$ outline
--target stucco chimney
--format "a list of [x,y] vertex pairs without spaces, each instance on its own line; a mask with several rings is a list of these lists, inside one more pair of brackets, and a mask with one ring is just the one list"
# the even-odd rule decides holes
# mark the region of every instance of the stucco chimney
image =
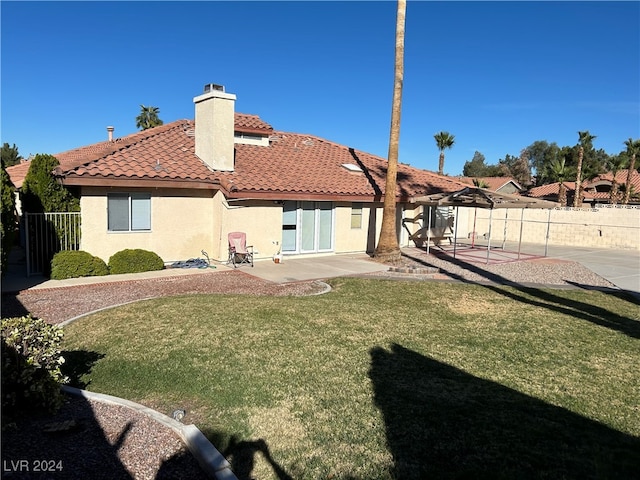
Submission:
[[112,126],[107,126],[108,137],[108,141],[113,141],[113,137],[114,127]]
[[234,171],[234,109],[236,97],[234,94],[225,93],[223,85],[207,84],[204,88],[204,93],[194,98],[195,108],[195,154],[212,169],[223,171]]

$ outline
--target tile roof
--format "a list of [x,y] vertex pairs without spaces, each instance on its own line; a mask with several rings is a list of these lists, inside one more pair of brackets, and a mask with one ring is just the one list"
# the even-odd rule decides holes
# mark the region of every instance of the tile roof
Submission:
[[27,173],[30,166],[30,162],[25,160],[20,163],[6,168],[7,173],[8,173],[13,184],[17,189],[21,188]]
[[[180,120],[114,140],[99,143],[57,154],[60,165],[56,172],[66,185],[126,185],[131,187],[148,185],[193,188],[223,189],[227,196],[236,198],[307,199],[355,199],[368,200],[381,199],[384,193],[387,160],[379,157],[313,136],[276,131],[257,116],[236,113],[236,131],[269,134],[271,141],[269,146],[235,144],[235,165],[233,173],[210,170],[195,154],[194,121]],[[400,164],[398,168],[398,187],[397,194],[399,198],[443,192],[456,192],[466,185],[454,178]],[[358,165],[363,172],[349,171],[343,164]]]
[[[603,174],[602,174],[595,177],[589,181],[585,188],[588,188],[596,185],[597,184],[602,184],[611,183],[613,179],[613,172],[608,172]],[[628,169],[624,169],[617,172],[615,178],[618,185],[625,185],[627,180]],[[635,191],[640,191],[640,173],[636,170],[632,171],[631,184],[635,187]]]
[[246,133],[267,134],[267,135],[273,132],[273,127],[269,124],[263,121],[259,116],[247,114],[235,113],[235,131]]
[[[559,192],[559,182],[554,182],[556,183],[547,184],[537,187],[532,188],[526,192],[526,195],[532,197],[541,198],[551,196],[557,196]],[[568,193],[575,190],[575,182],[569,182],[565,181],[564,184]]]

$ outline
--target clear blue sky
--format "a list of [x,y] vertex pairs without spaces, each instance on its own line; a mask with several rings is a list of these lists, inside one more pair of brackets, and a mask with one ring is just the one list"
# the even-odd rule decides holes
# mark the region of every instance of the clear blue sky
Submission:
[[[314,135],[387,158],[393,79],[396,2],[365,2],[17,2],[1,1],[1,141],[17,145],[21,154],[55,153],[107,139],[106,125],[114,125],[116,137],[136,132],[135,119],[141,104],[158,106],[163,122],[194,117],[193,97],[202,93],[204,83],[218,83],[237,96],[236,111],[259,115],[277,130]],[[405,65],[400,162],[437,171],[438,154],[433,135],[443,129],[455,135],[456,143],[446,154],[445,173],[457,175],[478,150],[491,165],[507,154],[514,155],[538,139],[574,146],[582,129],[596,136],[594,146],[614,155],[620,152],[626,139],[640,137],[640,2],[426,2],[408,1],[406,24]]]

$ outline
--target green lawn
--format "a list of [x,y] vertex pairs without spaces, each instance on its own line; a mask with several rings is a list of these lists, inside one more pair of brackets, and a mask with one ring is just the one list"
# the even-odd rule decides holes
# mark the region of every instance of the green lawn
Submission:
[[131,399],[168,413],[179,407],[188,411],[185,423],[195,423],[230,460],[239,478],[373,479],[378,478],[630,478],[640,470],[640,305],[622,296],[593,291],[521,289],[454,284],[339,278],[331,281],[333,292],[313,297],[262,297],[227,295],[182,296],[141,302],[94,314],[64,328],[71,375],[89,390]]

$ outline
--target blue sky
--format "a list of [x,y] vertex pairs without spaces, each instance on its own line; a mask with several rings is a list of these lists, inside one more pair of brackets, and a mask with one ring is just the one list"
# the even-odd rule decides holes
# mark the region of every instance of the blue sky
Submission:
[[[259,115],[277,130],[311,134],[383,157],[387,156],[393,80],[396,2],[327,2],[17,2],[1,1],[1,141],[17,145],[21,154],[55,153],[107,139],[106,125],[114,125],[116,137],[136,132],[135,119],[141,104],[160,107],[160,118],[167,122],[194,117],[193,97],[201,94],[205,83],[218,83],[237,96],[236,111]],[[445,173],[457,175],[478,150],[491,165],[507,154],[514,155],[538,139],[574,146],[582,129],[596,136],[594,146],[614,155],[620,152],[626,139],[640,137],[640,2],[419,2],[410,0],[406,11],[405,72],[399,161],[430,170],[437,170],[438,154],[433,135],[443,129],[455,135],[456,144],[446,152]]]

